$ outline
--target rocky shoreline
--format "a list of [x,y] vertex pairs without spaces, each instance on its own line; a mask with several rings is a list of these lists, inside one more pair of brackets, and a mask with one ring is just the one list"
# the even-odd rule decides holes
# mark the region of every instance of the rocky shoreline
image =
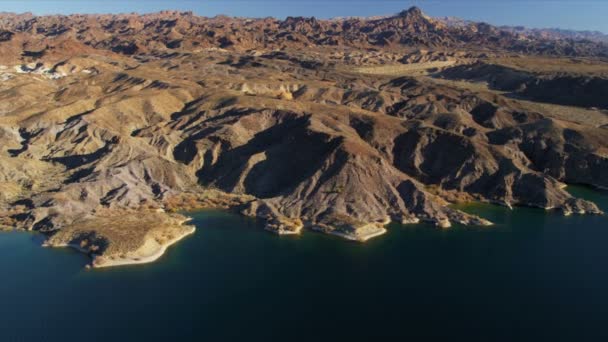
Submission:
[[[76,223],[70,228],[60,230],[60,234],[52,233],[48,236],[42,246],[56,248],[72,248],[91,257],[91,262],[86,268],[103,268],[143,264],[155,262],[163,256],[167,249],[195,232],[196,227],[185,224],[192,219],[190,217],[158,211],[141,210],[143,211],[118,212],[114,215],[125,215],[133,218],[148,217],[148,220],[130,221],[136,224],[144,224],[146,233],[134,247],[113,249],[107,252],[107,247],[113,243],[115,238],[104,236],[103,229],[87,228],[83,229],[81,223]],[[323,224],[304,223],[299,219],[274,218],[268,215],[260,215],[256,217],[267,221],[264,229],[271,233],[279,235],[301,235],[304,229],[312,231],[336,236],[343,239],[362,243],[387,233],[386,226],[392,222],[388,217],[382,222],[360,223],[354,223],[338,226]],[[239,212],[239,208],[243,206],[234,195],[213,192],[214,201],[205,200],[196,204],[192,202],[188,210],[193,211],[210,208],[227,210],[247,216],[253,216],[247,210]],[[441,229],[447,229],[452,226],[449,220],[443,221],[425,220]],[[493,222],[477,217],[468,225],[483,226],[492,226]],[[586,212],[582,210],[573,212],[562,210],[564,217],[573,214],[604,214],[596,211]],[[88,224],[97,227],[103,226],[108,223],[103,219],[92,218]],[[401,220],[401,224],[414,224],[421,223],[420,219]],[[149,215],[153,216],[154,225],[150,223]],[[555,208],[538,208],[549,211]],[[126,230],[134,227],[117,227]],[[16,228],[8,227],[11,231]],[[240,199],[245,201],[250,198]],[[237,206],[232,207],[229,203]]]

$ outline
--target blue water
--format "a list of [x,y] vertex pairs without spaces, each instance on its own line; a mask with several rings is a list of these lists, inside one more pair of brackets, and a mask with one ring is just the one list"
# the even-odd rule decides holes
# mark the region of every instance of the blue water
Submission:
[[[463,208],[497,222],[495,227],[474,229],[461,227],[444,230],[425,225],[391,226],[388,234],[364,244],[354,243],[307,231],[300,237],[278,237],[263,231],[261,222],[220,211],[204,211],[193,214],[197,233],[171,248],[159,262],[149,265],[90,271],[84,270],[87,257],[68,249],[40,248],[40,235],[17,232],[0,234],[0,341],[276,341],[410,340],[497,341],[608,341],[608,218],[593,216],[565,217],[535,209],[518,208],[513,210],[487,205],[471,205]],[[608,194],[572,187],[573,193],[596,201],[604,210],[608,210]]]

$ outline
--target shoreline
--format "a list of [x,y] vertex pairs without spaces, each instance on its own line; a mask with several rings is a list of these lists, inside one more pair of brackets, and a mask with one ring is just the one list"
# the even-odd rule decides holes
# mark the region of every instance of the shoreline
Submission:
[[[85,248],[80,247],[78,244],[52,244],[46,241],[41,245],[44,247],[69,247],[89,256],[92,261],[85,266],[88,268],[104,268],[153,263],[162,257],[166,252],[169,247],[177,243],[188,236],[195,233],[196,227],[184,224],[183,228],[176,237],[161,244],[152,237],[145,240],[143,245],[136,250],[117,255],[109,256],[96,254]],[[388,218],[385,221],[372,223],[362,226],[351,233],[342,231],[335,229],[326,229],[313,224],[304,224],[300,227],[294,230],[270,228],[267,224],[263,229],[279,236],[294,236],[301,235],[304,228],[341,238],[346,240],[364,243],[372,239],[383,235],[388,232],[386,225],[390,223],[392,219]],[[461,206],[480,204],[496,205],[501,207],[505,207],[505,203],[499,203],[491,201],[468,201],[449,205],[454,208]],[[442,225],[435,221],[415,219],[410,222],[403,222],[402,224],[418,223],[422,221],[433,223],[438,226],[444,228],[451,226],[449,220],[446,225]],[[187,216],[178,222],[180,226],[193,219]],[[212,208],[200,208],[193,211],[203,211]],[[217,210],[225,210],[234,212],[234,210],[222,208]],[[565,217],[572,213],[565,213]],[[185,214],[192,211],[188,211],[181,214]],[[551,208],[540,208],[547,210]],[[243,215],[242,213],[236,212],[238,214]],[[533,207],[529,205],[526,207]]]

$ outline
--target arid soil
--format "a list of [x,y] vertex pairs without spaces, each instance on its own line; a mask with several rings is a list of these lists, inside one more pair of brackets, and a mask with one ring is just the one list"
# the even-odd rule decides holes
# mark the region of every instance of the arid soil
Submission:
[[453,223],[490,226],[489,221],[452,208],[450,203],[475,201],[558,210],[565,214],[601,214],[596,204],[573,197],[562,188],[569,183],[608,188],[608,157],[607,48],[604,43],[506,32],[486,24],[448,25],[414,8],[386,18],[321,20],[310,18],[267,19],[205,18],[188,13],[168,12],[146,15],[60,16],[0,14],[0,226],[40,231],[49,235],[48,246],[71,245],[94,256],[94,267],[151,260],[168,245],[193,232],[179,211],[213,207],[226,208],[266,220],[268,230],[281,234],[297,234],[306,228],[360,241],[383,234],[389,222],[413,223],[424,221],[448,228]]

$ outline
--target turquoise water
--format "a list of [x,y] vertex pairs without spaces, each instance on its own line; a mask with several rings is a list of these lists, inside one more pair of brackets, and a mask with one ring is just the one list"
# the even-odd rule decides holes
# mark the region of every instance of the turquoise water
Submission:
[[[589,216],[564,217],[535,209],[518,208],[512,211],[489,205],[472,205],[465,209],[497,222],[493,228],[474,229],[459,227],[443,230],[423,225],[391,226],[388,234],[364,244],[353,243],[309,231],[299,237],[278,237],[263,231],[261,222],[220,211],[205,211],[194,214],[198,232],[170,249],[160,262],[149,265],[90,271],[84,270],[87,257],[68,249],[41,249],[41,236],[27,233],[0,233],[0,341],[179,341],[184,340],[207,341],[263,341],[423,340],[434,339],[464,341],[606,341],[608,337],[608,218]],[[577,195],[592,199],[608,211],[608,195],[581,188],[570,188]]]

